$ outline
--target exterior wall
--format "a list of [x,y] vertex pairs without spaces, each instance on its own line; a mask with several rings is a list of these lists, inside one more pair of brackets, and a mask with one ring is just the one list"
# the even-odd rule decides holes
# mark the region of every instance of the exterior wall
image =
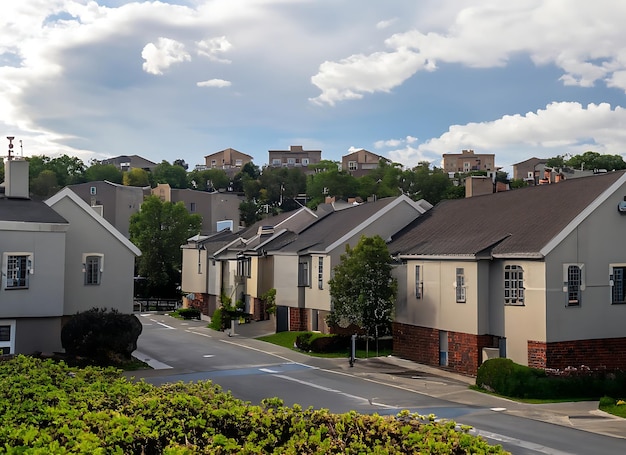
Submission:
[[[95,307],[111,309],[115,309],[123,313],[133,313],[134,269],[135,255],[110,232],[66,196],[52,207],[71,223],[67,233],[64,255],[66,259],[65,268],[65,306],[63,314],[70,315]],[[83,256],[88,253],[103,254],[101,285],[84,285]]]
[[[393,322],[393,350],[396,355],[406,359],[433,366],[440,366],[440,348],[439,343],[440,331],[434,328],[409,325]],[[482,348],[493,346],[493,337],[486,335],[477,335],[458,332],[448,332],[448,368],[456,372],[474,377],[482,360]]]
[[[324,255],[311,255],[310,274],[310,286],[304,288],[305,296],[304,300],[307,308],[329,311],[330,309],[330,294],[328,281],[330,280],[331,268],[331,257]],[[322,289],[319,289],[318,276],[318,272],[319,258],[322,258],[323,262],[322,279]]]
[[559,369],[563,370],[568,367],[578,368],[584,365],[592,369],[618,369],[622,371],[626,369],[626,337],[619,338],[592,339],[550,343],[529,342],[529,366],[538,368]]
[[[248,155],[231,148],[229,148],[210,155],[205,156],[205,164],[207,168],[227,169],[237,167],[235,168],[240,168],[247,163],[252,162],[252,157]],[[237,160],[241,160],[241,165],[237,165]],[[214,159],[216,163],[212,163]]]
[[[360,177],[367,174],[378,167],[380,160],[385,158],[363,149],[361,149],[342,157],[342,170],[356,177]],[[356,162],[356,169],[350,169],[349,164],[351,162]]]
[[309,315],[310,311],[304,308],[295,308],[291,307],[289,310],[289,331],[306,331],[310,330],[309,319]]
[[471,176],[465,180],[465,197],[470,197],[494,193],[494,184],[490,177]]
[[29,355],[38,352],[45,352],[49,353],[62,351],[61,339],[62,319],[59,317],[51,317],[49,318],[33,318],[17,319],[15,329],[15,353]]
[[[475,154],[473,150],[463,150],[461,154],[443,154],[443,162],[442,166],[445,172],[465,172],[481,170],[495,170],[495,154]],[[465,164],[463,163],[467,163],[467,169]]]
[[[139,211],[144,198],[144,190],[139,187],[134,187],[119,185],[104,181],[98,181],[72,185],[68,187],[90,206],[102,206],[102,216],[127,238],[129,238],[129,227],[131,215]],[[95,187],[96,194],[92,196],[91,191],[91,187]]]
[[529,174],[533,175],[530,178],[534,185],[539,175],[539,172],[536,168],[537,164],[544,163],[548,160],[536,158],[531,158],[520,163],[515,164],[512,166],[513,174],[513,179],[518,179],[529,180]]
[[298,256],[294,255],[274,255],[274,287],[276,290],[276,304],[281,306],[292,307],[298,307]]
[[[65,252],[66,248],[66,233],[61,231],[55,232],[54,227],[30,223],[17,223],[13,229],[3,223],[0,227],[0,257],[3,273],[0,282],[0,318],[41,317],[62,316],[64,299],[66,294],[64,290],[64,272],[66,268]],[[5,252],[33,253],[33,272],[29,277],[29,287],[25,289],[6,289],[6,263]],[[47,232],[38,230],[47,227],[52,230]],[[17,224],[25,225],[17,230]],[[80,267],[77,273],[82,273]],[[67,228],[66,224],[63,229]]]
[[[624,322],[626,318],[626,304],[611,304],[611,287],[609,281],[609,264],[626,264],[626,242],[624,242],[624,231],[626,227],[626,215],[621,215],[617,210],[617,206],[626,194],[626,184],[611,195],[603,205],[599,207],[589,216],[546,257],[546,315],[547,325],[545,342],[551,343],[580,340],[622,338],[624,334]],[[564,269],[569,264],[582,264],[583,282],[580,307],[567,307],[567,294],[564,290]]]
[[[321,150],[304,150],[302,146],[290,146],[289,150],[268,150],[269,160],[268,165],[271,167],[306,167],[309,165],[318,164],[321,160]],[[308,164],[303,165],[302,160],[304,159],[308,159]],[[280,160],[280,164],[274,164],[274,160]],[[295,161],[290,164],[288,160],[291,158]]]
[[182,277],[181,288],[184,293],[208,293],[208,271],[207,267],[208,259],[206,250],[186,248],[182,248],[182,253]]

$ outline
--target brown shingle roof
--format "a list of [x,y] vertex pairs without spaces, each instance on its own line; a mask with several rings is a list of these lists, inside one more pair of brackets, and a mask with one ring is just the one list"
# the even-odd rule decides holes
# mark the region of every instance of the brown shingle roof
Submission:
[[389,245],[391,254],[412,255],[476,255],[485,250],[495,255],[536,255],[578,215],[624,174],[624,170],[605,174],[568,180],[554,184],[531,187],[464,199],[446,200],[441,202],[398,234]]

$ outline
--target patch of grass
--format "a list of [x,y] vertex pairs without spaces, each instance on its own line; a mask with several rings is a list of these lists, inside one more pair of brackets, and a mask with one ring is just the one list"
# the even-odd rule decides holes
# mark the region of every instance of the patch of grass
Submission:
[[[349,350],[343,350],[334,352],[318,353],[308,352],[302,351],[295,346],[296,338],[300,335],[309,332],[303,331],[287,331],[285,332],[280,332],[270,335],[257,338],[259,340],[285,347],[298,352],[302,352],[314,357],[331,358],[345,358],[349,357]],[[369,352],[364,349],[356,349],[356,358],[362,358],[376,357],[376,349],[375,342],[370,342]],[[387,356],[392,354],[391,349],[379,349],[378,356]]]
[[476,385],[471,385],[468,387],[472,390],[497,397],[504,398],[521,403],[536,404],[562,403],[567,402],[574,402],[591,401],[595,401],[588,398],[583,398],[579,397],[573,398],[546,399],[521,398],[515,397],[511,397],[491,392]]
[[600,400],[599,409],[608,413],[619,417],[626,418],[626,400],[615,400],[608,397],[604,397]]

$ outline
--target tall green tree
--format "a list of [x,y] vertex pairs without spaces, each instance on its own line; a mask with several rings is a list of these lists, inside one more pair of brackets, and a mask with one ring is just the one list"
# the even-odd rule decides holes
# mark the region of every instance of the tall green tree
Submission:
[[123,180],[123,173],[115,165],[109,164],[102,164],[98,162],[94,162],[85,170],[85,181],[89,182],[98,181],[108,181],[113,183],[122,184]]
[[334,274],[329,283],[332,300],[332,309],[328,319],[329,324],[342,326],[353,325],[362,329],[369,335],[375,335],[390,332],[395,300],[397,292],[397,280],[392,277],[392,259],[385,242],[380,236],[367,237],[363,235],[354,249],[346,245],[346,251],[341,257],[341,261],[333,270]]
[[169,184],[171,188],[183,189],[187,188],[187,173],[184,167],[178,164],[172,165],[164,160],[152,170],[152,180],[155,186],[160,183],[165,183]]
[[228,188],[230,180],[225,171],[221,169],[217,169],[195,170],[195,169],[187,174],[187,188],[188,188],[200,191],[216,191]]
[[146,279],[146,289],[149,296],[157,297],[172,297],[177,296],[177,287],[181,282],[182,256],[180,246],[186,243],[187,239],[199,232],[201,224],[201,217],[197,214],[190,214],[182,202],[174,204],[170,202],[163,202],[156,196],[150,196],[142,203],[140,211],[131,216],[129,229],[131,241],[143,252],[137,261],[137,273]]
[[132,186],[143,187],[150,186],[150,177],[149,172],[145,170],[140,168],[133,168],[123,173],[123,184],[126,186]]

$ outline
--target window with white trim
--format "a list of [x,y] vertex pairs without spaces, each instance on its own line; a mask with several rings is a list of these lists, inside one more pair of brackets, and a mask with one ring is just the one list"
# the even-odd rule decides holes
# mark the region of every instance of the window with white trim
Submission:
[[310,278],[309,263],[307,259],[299,261],[298,268],[298,286],[302,287],[306,287],[310,286]]
[[280,166],[282,164],[282,160],[279,158],[273,158],[272,161],[272,165],[275,166]]
[[83,255],[83,263],[84,285],[101,285],[101,277],[103,270],[103,254],[88,253]]
[[524,294],[523,271],[522,267],[517,265],[506,265],[504,272],[504,297],[506,305],[524,305]]
[[626,304],[626,265],[619,264],[621,265],[611,265],[610,268],[610,278],[609,276],[611,291],[611,304]]
[[456,303],[466,303],[466,293],[464,275],[464,268],[456,268],[456,278],[455,282],[456,294]]
[[237,273],[236,271],[237,276],[251,278],[251,259],[252,258],[248,257],[241,256],[237,258]]
[[580,306],[582,291],[584,288],[584,284],[582,266],[578,264],[568,264],[566,267],[566,274],[564,282],[564,288],[567,294],[567,306]]
[[421,266],[416,264],[415,269],[415,297],[416,299],[420,299],[422,298],[423,290],[423,284],[421,278]]
[[243,159],[236,159],[235,162],[235,166],[237,167],[241,167],[243,163],[242,160]]
[[358,166],[357,161],[349,161],[348,164],[348,170],[353,171],[358,169]]
[[28,253],[12,253],[4,253],[4,270],[6,278],[5,289],[25,289],[29,288],[29,276],[34,273],[33,260],[32,254]]
[[324,280],[323,279],[323,266],[324,258],[320,256],[318,259],[318,289],[323,289]]
[[289,158],[288,157],[287,162],[289,165],[294,165],[296,162],[295,158]]
[[0,355],[6,355],[15,353],[15,320],[0,320]]
[[308,166],[310,161],[309,162],[309,158],[302,158],[302,165],[304,166]]

